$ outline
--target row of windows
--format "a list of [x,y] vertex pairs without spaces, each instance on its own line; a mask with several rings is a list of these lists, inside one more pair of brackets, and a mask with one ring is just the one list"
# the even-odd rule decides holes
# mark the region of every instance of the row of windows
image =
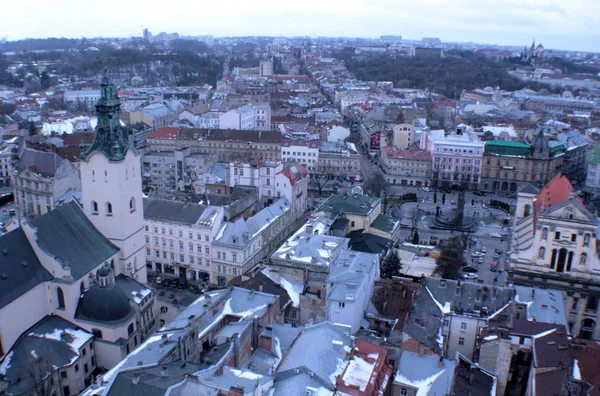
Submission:
[[[104,206],[104,211],[105,209],[106,216],[112,216],[113,214],[113,207],[111,203],[110,202],[106,202]],[[91,204],[92,210],[92,215],[98,215],[99,213],[99,206],[97,202],[92,200]],[[135,198],[131,197],[129,204],[129,208],[131,213],[135,212],[136,208],[136,202]]]
[[[162,227],[160,229],[160,233],[167,236],[167,231],[169,236],[174,236],[174,229],[170,228]],[[183,238],[184,234],[184,230],[177,230],[179,238]],[[188,230],[188,239],[194,239],[194,233]],[[196,237],[197,241],[202,241],[202,234],[198,233],[197,232]],[[206,242],[210,242],[210,237],[208,234],[204,234],[204,239]],[[154,226],[153,230],[155,234],[159,233],[159,226]],[[149,232],[150,229],[149,225],[145,225],[145,232]]]

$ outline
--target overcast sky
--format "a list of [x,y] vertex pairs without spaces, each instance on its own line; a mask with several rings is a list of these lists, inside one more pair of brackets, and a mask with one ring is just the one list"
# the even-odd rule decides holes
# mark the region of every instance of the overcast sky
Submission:
[[148,28],[152,33],[175,32],[185,35],[244,36],[251,35],[281,36],[304,35],[375,37],[382,35],[401,35],[406,39],[419,39],[423,37],[438,37],[444,41],[454,41],[512,45],[529,45],[533,38],[548,48],[593,51],[600,52],[600,0],[308,0],[229,0],[225,1],[189,0],[99,0],[3,0],[0,36],[12,40],[33,37],[37,38],[54,37],[141,36],[142,27]]

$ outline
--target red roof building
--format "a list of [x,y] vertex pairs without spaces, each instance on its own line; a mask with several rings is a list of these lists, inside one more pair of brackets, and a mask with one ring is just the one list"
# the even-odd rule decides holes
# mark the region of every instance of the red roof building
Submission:
[[389,364],[387,356],[387,350],[383,347],[372,344],[357,338],[354,348],[351,350],[349,363],[342,374],[337,379],[337,384],[336,389],[349,395],[354,395],[358,396],[367,395],[372,396],[385,394],[391,380],[392,374],[392,369]]
[[148,136],[148,139],[176,139],[178,136],[179,132],[179,128],[171,127],[161,127]]

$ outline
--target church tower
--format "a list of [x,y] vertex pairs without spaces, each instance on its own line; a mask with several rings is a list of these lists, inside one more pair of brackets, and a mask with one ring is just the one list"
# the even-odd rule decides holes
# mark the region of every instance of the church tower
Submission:
[[120,258],[118,263],[114,263],[114,273],[127,275],[142,283],[147,282],[141,171],[141,158],[139,153],[130,146],[125,132],[120,123],[120,102],[113,84],[105,71],[101,84],[101,96],[96,105],[97,121],[94,143],[83,152],[80,167],[82,186],[82,199],[84,211],[93,224],[114,244],[120,249]]

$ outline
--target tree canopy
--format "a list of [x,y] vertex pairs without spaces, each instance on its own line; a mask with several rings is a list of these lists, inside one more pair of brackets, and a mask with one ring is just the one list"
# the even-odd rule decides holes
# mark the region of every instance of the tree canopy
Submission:
[[438,271],[440,270],[443,278],[450,279],[457,279],[460,273],[460,269],[466,262],[463,255],[463,242],[460,236],[455,235],[444,242],[441,246],[440,256],[437,260]]
[[380,267],[380,277],[383,279],[390,279],[394,276],[400,276],[400,269],[402,268],[401,261],[397,252],[394,248],[388,254],[383,260]]

